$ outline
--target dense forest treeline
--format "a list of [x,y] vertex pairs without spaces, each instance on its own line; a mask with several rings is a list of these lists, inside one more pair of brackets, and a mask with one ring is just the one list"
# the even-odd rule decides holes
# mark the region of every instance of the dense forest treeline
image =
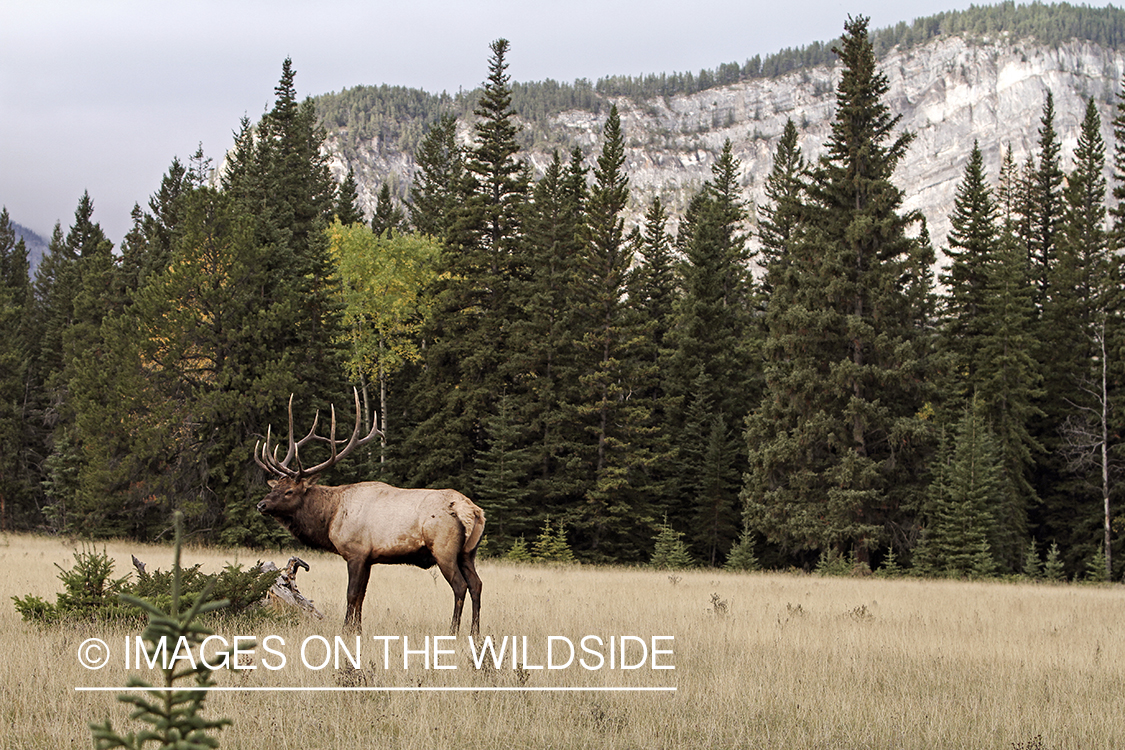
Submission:
[[[776,77],[795,71],[837,62],[833,51],[838,39],[754,56],[742,62],[723,63],[712,69],[656,74],[606,76],[593,83],[583,78],[570,83],[551,80],[511,84],[514,108],[524,125],[520,137],[520,146],[531,147],[538,139],[549,142],[559,134],[551,131],[549,118],[570,109],[604,114],[613,98],[624,97],[636,101],[694,93],[747,80]],[[974,39],[993,38],[1005,35],[1014,40],[1027,39],[1053,46],[1077,39],[1113,49],[1125,48],[1125,10],[1114,7],[1096,8],[1066,3],[1042,3],[1018,4],[1011,0],[995,5],[973,6],[966,10],[945,12],[871,32],[871,41],[878,57],[897,47],[904,49],[920,46],[938,37],[958,35]],[[425,132],[445,113],[467,122],[481,94],[480,88],[465,92],[433,94],[409,87],[381,85],[359,86],[314,98],[324,127],[339,135],[345,157],[353,157],[361,144],[410,154],[416,150]]]
[[[1125,239],[1125,103],[1119,103],[1109,158],[1094,102],[1086,109],[1073,158],[1063,163],[1052,96],[1043,102],[1036,153],[987,176],[977,143],[958,189],[948,249],[951,265],[937,278],[924,216],[906,211],[893,173],[912,141],[883,100],[887,88],[864,17],[849,20],[837,48],[842,72],[824,157],[805,159],[792,121],[778,142],[755,237],[750,238],[738,162],[727,143],[670,235],[666,208],[655,198],[638,227],[624,225],[630,189],[620,117],[610,106],[597,153],[559,153],[537,181],[522,157],[505,39],[494,42],[468,145],[459,144],[456,117],[447,113],[424,133],[407,206],[384,190],[370,223],[358,212],[355,179],[330,180],[313,100],[297,101],[291,62],[285,61],[274,107],[258,124],[244,120],[219,185],[203,152],[173,164],[116,252],[93,218],[93,201],[84,194],[68,231],[58,226],[34,281],[5,211],[0,217],[0,479],[0,524],[79,535],[160,538],[179,509],[199,539],[261,545],[288,543],[288,533],[253,510],[265,479],[252,459],[255,443],[286,431],[290,393],[299,434],[334,403],[340,424],[379,422],[386,439],[343,462],[326,481],[379,478],[406,486],[453,486],[486,509],[488,552],[502,554],[549,530],[583,561],[641,563],[683,536],[678,555],[706,565],[852,566],[960,576],[1018,573],[1121,578],[1125,515],[1117,509],[1125,396],[1125,335],[1119,250]],[[351,387],[363,394],[360,414],[352,414]],[[300,459],[321,461],[310,446]]]

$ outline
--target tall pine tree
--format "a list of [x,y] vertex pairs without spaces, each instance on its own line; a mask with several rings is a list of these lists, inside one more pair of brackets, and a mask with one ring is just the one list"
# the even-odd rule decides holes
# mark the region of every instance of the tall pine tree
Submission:
[[837,109],[825,154],[811,173],[806,211],[784,278],[776,284],[766,312],[766,395],[747,423],[750,465],[743,494],[747,524],[772,542],[795,553],[834,549],[864,560],[909,520],[907,512],[919,488],[920,463],[929,439],[922,408],[927,399],[925,343],[917,328],[929,259],[926,246],[905,234],[916,217],[900,213],[902,193],[890,180],[912,137],[908,134],[892,137],[898,122],[882,99],[888,88],[886,76],[877,71],[865,17],[849,18],[838,54],[844,69],[837,90]]

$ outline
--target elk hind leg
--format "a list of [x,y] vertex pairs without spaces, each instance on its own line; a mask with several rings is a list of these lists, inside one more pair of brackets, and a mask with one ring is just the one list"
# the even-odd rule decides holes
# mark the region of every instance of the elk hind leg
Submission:
[[435,556],[439,568],[451,587],[454,595],[454,607],[451,625],[451,634],[457,634],[459,627],[466,593],[468,589],[468,585],[455,557]]
[[481,599],[482,583],[475,569],[476,548],[469,552],[464,552],[460,555],[459,567],[466,581],[472,601],[472,621],[470,634],[479,635],[479,619]]

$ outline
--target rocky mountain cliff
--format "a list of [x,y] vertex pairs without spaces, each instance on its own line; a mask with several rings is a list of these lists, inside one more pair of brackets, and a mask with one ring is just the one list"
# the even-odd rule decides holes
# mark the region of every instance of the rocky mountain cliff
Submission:
[[[945,36],[908,49],[893,48],[881,58],[881,69],[889,79],[888,105],[902,117],[900,127],[917,135],[895,177],[906,196],[905,208],[922,210],[937,248],[944,247],[955,190],[975,139],[981,143],[989,176],[995,180],[1004,150],[1011,146],[1017,165],[1035,151],[1046,92],[1054,92],[1055,126],[1062,142],[1064,169],[1069,169],[1087,99],[1093,96],[1101,112],[1107,149],[1113,148],[1111,120],[1125,65],[1125,52],[1078,40],[1050,45],[1002,34],[989,37]],[[742,182],[752,208],[764,199],[764,181],[771,168],[773,152],[788,117],[800,129],[800,145],[807,159],[821,155],[834,111],[838,66],[822,64],[773,78],[754,79],[689,94],[644,99],[604,97],[618,105],[628,145],[627,166],[632,193],[630,219],[637,222],[653,195],[660,194],[676,212],[710,175],[710,169],[725,140],[729,138],[742,165]],[[389,178],[403,191],[412,177],[413,155],[377,142],[344,148],[346,128],[330,129],[327,144],[338,179],[353,167],[361,184],[361,200],[370,214],[381,182]],[[549,141],[538,137],[524,155],[540,173],[550,159],[552,149],[579,145],[591,158],[597,156],[605,107],[601,115],[587,110],[569,110],[550,116],[546,131],[553,134]],[[469,140],[471,123],[462,119],[459,124],[464,141]]]

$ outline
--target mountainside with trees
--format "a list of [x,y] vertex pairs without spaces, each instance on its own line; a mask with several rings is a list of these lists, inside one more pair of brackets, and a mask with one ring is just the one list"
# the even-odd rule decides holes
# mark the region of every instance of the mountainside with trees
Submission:
[[[1025,152],[984,132],[945,146],[962,164],[942,239],[900,173],[928,138],[911,131],[895,93],[904,68],[887,68],[861,15],[845,22],[821,142],[788,117],[773,145],[756,204],[746,198],[747,165],[727,138],[682,206],[638,195],[627,101],[610,103],[591,147],[554,148],[541,171],[522,139],[506,39],[492,42],[485,84],[467,121],[449,112],[424,131],[405,203],[385,182],[368,217],[360,208],[360,183],[353,171],[334,182],[314,100],[297,100],[294,64],[284,61],[273,108],[257,124],[244,119],[221,172],[202,151],[172,165],[118,249],[96,222],[93,197],[81,195],[70,228],[57,227],[35,275],[5,210],[0,217],[0,427],[0,527],[94,536],[162,537],[177,509],[200,540],[263,545],[286,542],[287,533],[254,511],[265,484],[251,456],[268,425],[283,425],[291,393],[302,425],[336,404],[341,422],[378,420],[386,439],[334,470],[332,480],[381,479],[405,486],[456,487],[486,510],[488,551],[526,557],[530,544],[587,562],[666,563],[668,542],[676,541],[676,565],[882,569],[971,577],[1013,574],[1122,579],[1125,516],[1119,508],[1125,413],[1125,323],[1121,300],[1125,215],[1125,80],[1119,69],[1108,121],[1104,99],[1090,95],[1075,112],[1047,86],[1027,117],[1035,137]],[[346,414],[352,385],[362,392],[361,415]],[[299,459],[314,462],[331,449],[312,442]]]
[[[963,144],[983,133],[982,149],[987,169],[997,172],[1008,144],[1021,163],[1036,144],[1035,113],[1049,87],[1058,105],[1064,150],[1072,150],[1087,97],[1096,98],[1106,138],[1118,80],[1125,67],[1125,10],[1056,4],[1007,2],[940,14],[870,33],[874,51],[888,77],[888,101],[917,140],[900,165],[895,180],[906,193],[906,207],[926,213],[934,239],[943,245],[956,186],[968,158]],[[625,163],[633,188],[625,216],[638,224],[652,198],[659,195],[675,220],[704,181],[727,140],[745,169],[740,179],[751,223],[759,219],[757,208],[766,201],[762,176],[769,172],[773,150],[789,119],[795,123],[803,152],[816,159],[828,137],[839,70],[830,40],[693,73],[606,77],[596,81],[512,83],[513,108],[520,130],[516,137],[537,178],[545,171],[554,150],[595,149],[609,108],[616,105],[627,133]],[[478,90],[450,96],[391,86],[361,86],[315,98],[327,135],[332,171],[339,181],[351,169],[358,179],[361,209],[370,217],[384,183],[399,203],[406,201],[416,165],[412,156],[428,129],[444,115],[458,118],[457,142],[468,144]]]

